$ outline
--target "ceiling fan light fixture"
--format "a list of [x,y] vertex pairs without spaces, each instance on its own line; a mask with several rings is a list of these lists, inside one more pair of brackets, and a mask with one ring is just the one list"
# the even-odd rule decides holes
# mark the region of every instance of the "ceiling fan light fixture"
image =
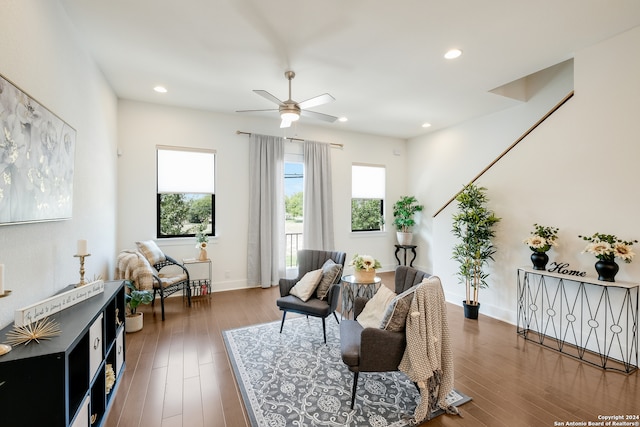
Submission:
[[298,113],[294,112],[287,111],[281,113],[281,118],[283,121],[292,122],[297,121],[300,117]]

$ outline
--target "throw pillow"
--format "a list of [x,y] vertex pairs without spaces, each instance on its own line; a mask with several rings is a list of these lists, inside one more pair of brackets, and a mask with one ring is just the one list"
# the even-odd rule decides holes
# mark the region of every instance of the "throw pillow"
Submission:
[[164,254],[162,251],[152,239],[147,241],[141,241],[135,242],[139,250],[149,262],[152,266],[159,262],[167,260]]
[[370,327],[375,328],[379,328],[383,317],[387,307],[396,294],[383,284],[381,286],[371,299],[366,303],[361,313],[358,315],[357,320],[362,326],[364,328]]
[[396,332],[400,332],[405,330],[406,320],[417,285],[416,285],[396,296],[389,304],[386,309],[379,327],[383,329]]
[[311,271],[305,274],[300,281],[297,282],[290,291],[290,294],[295,296],[299,298],[304,302],[308,301],[313,294],[317,287],[322,277],[322,268],[317,270]]
[[322,277],[320,282],[316,290],[316,294],[319,299],[325,300],[328,292],[331,286],[335,281],[339,274],[341,273],[342,267],[340,264],[336,264],[332,259],[328,259],[322,266]]

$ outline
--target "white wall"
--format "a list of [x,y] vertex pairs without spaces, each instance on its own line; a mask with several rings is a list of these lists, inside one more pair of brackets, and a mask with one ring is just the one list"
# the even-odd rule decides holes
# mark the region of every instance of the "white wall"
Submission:
[[0,299],[0,327],[11,323],[16,309],[46,298],[79,279],[79,261],[72,256],[76,253],[78,239],[87,239],[92,256],[86,259],[86,278],[92,278],[98,275],[107,278],[113,269],[115,247],[116,211],[116,98],[98,69],[82,47],[64,11],[58,2],[34,0],[0,0],[0,59],[0,73],[40,103],[59,116],[77,131],[75,162],[73,219],[65,221],[1,226],[0,231],[0,263],[5,264],[5,288],[12,290],[11,296]]
[[[166,145],[215,149],[217,153],[216,200],[216,238],[210,239],[208,253],[213,262],[213,291],[246,287],[247,270],[248,180],[251,172],[248,168],[249,136],[236,134],[236,130],[274,135],[283,135],[277,117],[258,119],[236,114],[231,115],[124,100],[119,100],[118,117],[119,148],[122,154],[118,160],[118,193],[120,209],[118,215],[118,250],[133,248],[138,240],[156,239],[156,227],[155,145]],[[391,205],[406,189],[406,142],[402,140],[347,132],[314,126],[303,119],[295,128],[285,131],[287,136],[343,144],[343,149],[332,149],[332,168],[334,199],[334,229],[336,249],[346,251],[348,259],[355,253],[368,253],[379,259],[386,269],[393,269],[395,264],[394,256],[395,230],[382,233],[350,233],[351,164],[355,161],[387,166],[387,223],[392,221]],[[194,238],[181,239],[162,239],[157,242],[165,252],[178,259],[196,256]],[[394,155],[393,150],[398,150],[400,154]]]
[[[530,251],[522,242],[533,229],[533,223],[559,227],[559,248],[549,251],[550,261],[565,261],[574,269],[594,275],[595,256],[581,253],[585,245],[578,235],[590,235],[596,232],[615,234],[626,240],[640,238],[640,230],[635,213],[639,208],[637,162],[640,156],[636,125],[640,112],[640,57],[632,54],[640,43],[640,27],[576,53],[574,63],[575,96],[478,180],[477,184],[487,187],[491,207],[502,219],[497,228],[495,263],[490,268],[489,289],[480,291],[481,312],[514,323],[516,319],[516,267],[530,265]],[[560,76],[527,104],[408,142],[410,159],[421,159],[410,162],[409,188],[427,203],[429,217],[548,110],[540,111],[542,107],[553,104],[569,91],[562,91],[567,80]],[[427,220],[420,236],[430,255],[419,260],[431,266],[430,270],[442,278],[448,300],[459,305],[464,298],[464,289],[455,275],[457,264],[450,259],[456,241],[451,235],[451,218],[456,208],[455,201],[434,219]],[[637,281],[640,277],[640,260],[629,264],[622,263],[616,280]]]

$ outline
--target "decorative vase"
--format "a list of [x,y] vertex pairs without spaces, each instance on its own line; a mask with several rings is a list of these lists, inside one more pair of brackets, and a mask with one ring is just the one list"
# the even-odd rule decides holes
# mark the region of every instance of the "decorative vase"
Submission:
[[548,255],[544,252],[533,252],[531,255],[531,260],[533,265],[533,269],[536,270],[546,270],[546,264],[548,263],[549,259]]
[[143,312],[136,312],[135,314],[127,315],[125,317],[125,332],[130,333],[140,331],[143,327]]
[[201,261],[206,261],[208,258],[207,250],[205,249],[200,249],[198,260]]
[[464,302],[463,300],[464,314],[465,318],[477,320],[478,318],[480,303],[474,304],[470,304],[465,300]]
[[375,281],[376,270],[374,269],[368,270],[359,270],[355,269],[353,274],[357,283],[363,283],[361,284],[370,283],[374,283]]
[[619,270],[618,264],[614,261],[598,260],[595,265],[595,268],[598,274],[598,280],[609,282],[615,282],[615,276]]
[[399,245],[411,245],[413,237],[413,233],[405,232],[398,232],[396,233],[397,237],[397,240]]

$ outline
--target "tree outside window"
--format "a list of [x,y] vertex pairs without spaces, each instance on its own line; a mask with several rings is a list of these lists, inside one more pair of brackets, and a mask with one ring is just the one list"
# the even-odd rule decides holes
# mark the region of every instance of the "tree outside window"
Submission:
[[384,221],[385,174],[385,168],[382,166],[362,165],[354,164],[352,167],[352,189],[351,212],[351,230],[355,232],[362,231],[379,231],[383,229]]

